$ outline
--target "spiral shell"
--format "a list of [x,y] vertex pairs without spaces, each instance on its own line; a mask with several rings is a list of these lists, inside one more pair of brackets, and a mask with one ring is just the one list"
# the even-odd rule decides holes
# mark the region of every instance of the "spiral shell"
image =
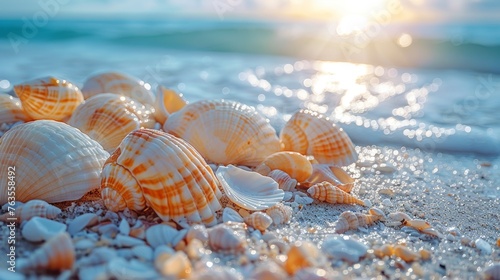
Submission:
[[[100,172],[105,160],[109,155],[99,144],[77,129],[63,123],[49,120],[40,120],[19,125],[6,132],[0,140],[0,168],[5,171],[10,170],[15,174],[16,190],[16,201],[25,202],[34,199],[39,199],[50,203],[80,199],[84,194],[98,186]],[[8,180],[0,180],[0,204],[7,203]]]
[[340,216],[336,224],[335,229],[336,233],[343,233],[349,230],[356,230],[360,227],[364,227],[369,226],[380,220],[380,216],[372,215],[370,214],[354,213],[351,211],[344,211]]
[[224,100],[218,101],[207,100],[188,104],[182,109],[169,117],[163,127],[165,131],[184,139],[196,148],[207,161],[225,165],[231,164],[255,167],[271,154],[279,151],[280,147],[276,132],[264,118],[258,114],[254,108],[237,102]]
[[265,213],[259,212],[255,212],[244,218],[245,223],[249,226],[254,228],[262,232],[264,232],[273,222],[272,218],[268,215]]
[[191,222],[212,225],[216,223],[215,211],[219,210],[221,206],[218,200],[221,196],[217,184],[217,180],[211,169],[193,147],[183,140],[167,133],[149,129],[139,129],[128,134],[104,165],[101,177],[101,190],[105,206],[113,211],[120,211],[126,207],[139,211],[145,207],[145,202],[165,221],[172,219],[178,221],[184,217]]
[[312,172],[311,176],[307,179],[306,184],[311,186],[317,183],[322,183],[320,182],[326,181],[336,186],[346,192],[350,193],[354,186],[355,180],[346,173],[342,168],[326,164],[312,164]]
[[213,227],[208,231],[209,238],[208,241],[209,246],[215,251],[234,252],[241,252],[245,250],[246,243],[245,236],[231,227],[227,223],[223,223]]
[[187,102],[183,97],[183,95],[176,92],[172,90],[166,88],[161,85],[157,87],[157,94],[154,105],[155,112],[154,115],[157,121],[163,124],[167,119],[170,115],[180,110],[185,106],[186,106]]
[[315,112],[308,110],[300,110],[293,115],[280,132],[280,139],[283,151],[293,151],[298,152],[304,155],[312,155],[320,163],[339,165],[343,166],[351,164],[357,160],[357,155],[355,151],[354,146],[347,134],[340,128],[327,118]]
[[19,99],[12,96],[4,93],[0,93],[0,124],[6,123],[10,123],[20,121],[26,122],[32,119],[22,110],[21,103]]
[[[26,203],[19,206],[15,209],[15,217],[17,218],[17,222],[19,223],[30,220],[33,217],[41,217],[45,218],[52,219],[59,215],[61,213],[61,209],[46,202],[42,200],[38,200],[34,199],[36,200],[31,200]],[[8,218],[12,218],[8,212],[0,216],[0,221],[6,222]]]
[[256,167],[255,171],[263,175],[267,175],[273,170],[279,169],[288,174],[291,178],[295,179],[299,182],[303,182],[311,176],[312,172],[312,166],[306,157],[296,152],[280,152],[274,153],[265,158],[263,162]]
[[284,190],[285,191],[290,191],[294,190],[297,184],[297,180],[296,180],[292,178],[285,172],[278,169],[276,169],[268,173],[267,176],[275,180],[278,184],[280,189]]
[[155,123],[152,117],[153,111],[149,108],[128,97],[110,93],[95,95],[88,99],[82,104],[78,106],[69,120],[68,124],[79,129],[101,144],[106,151],[113,152],[127,134],[134,130],[141,128],[152,128]]
[[24,262],[19,264],[21,270],[28,271],[32,270],[39,271],[60,271],[72,268],[75,261],[75,250],[71,239],[68,233],[64,232],[61,232],[50,239],[34,252],[30,254],[29,258]]
[[92,96],[103,93],[114,93],[120,95],[127,96],[143,104],[154,105],[155,95],[145,86],[150,86],[143,81],[129,75],[123,73],[113,72],[105,72],[103,73],[97,74],[90,77],[85,81],[82,88],[82,92],[85,99],[88,99]]
[[322,201],[334,204],[357,204],[363,206],[366,204],[361,200],[355,197],[335,186],[327,182],[323,182],[314,185],[307,190],[311,197]]
[[273,222],[275,225],[284,224],[288,223],[292,217],[293,211],[291,207],[283,204],[279,203],[274,206],[266,210],[266,213],[272,218]]
[[82,93],[78,87],[68,81],[52,77],[46,77],[33,80],[20,84],[14,86],[14,90],[21,101],[23,108],[27,115],[34,119],[48,119],[60,121],[70,116],[76,108],[84,99]]

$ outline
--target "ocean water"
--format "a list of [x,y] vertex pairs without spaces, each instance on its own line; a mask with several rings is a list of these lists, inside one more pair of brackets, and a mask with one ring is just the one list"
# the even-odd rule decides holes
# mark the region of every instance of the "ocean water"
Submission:
[[[335,35],[330,24],[315,22],[287,22],[198,20],[149,21],[51,21],[46,25],[30,30],[23,21],[0,21],[0,91],[12,93],[12,84],[47,75],[60,76],[81,85],[88,76],[97,72],[111,70],[129,73],[145,81],[153,89],[159,84],[172,88],[184,94],[190,102],[202,99],[231,99],[255,106],[278,131],[296,110],[306,108],[327,115],[348,133],[355,144],[418,148],[426,151],[448,153],[472,153],[483,156],[499,156],[500,149],[500,26],[493,24],[455,26],[451,25],[431,26],[382,26],[378,32],[360,32],[346,36]],[[394,42],[402,30],[412,35],[412,44],[404,49]]]

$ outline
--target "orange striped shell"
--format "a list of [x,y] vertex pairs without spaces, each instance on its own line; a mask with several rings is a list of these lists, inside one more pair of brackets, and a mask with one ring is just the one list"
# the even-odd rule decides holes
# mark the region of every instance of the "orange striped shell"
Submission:
[[83,102],[84,99],[80,89],[68,81],[52,77],[46,77],[33,80],[14,86],[14,90],[21,101],[23,108],[27,115],[36,120],[41,119],[48,119],[60,121],[70,116],[79,104]]
[[357,204],[363,206],[365,205],[363,201],[345,192],[339,188],[325,181],[326,182],[319,183],[312,186],[307,191],[313,198],[326,202],[334,204]]
[[101,176],[101,190],[105,206],[113,211],[120,211],[126,207],[139,211],[143,209],[146,203],[165,221],[172,219],[178,221],[185,218],[190,222],[212,225],[216,224],[215,212],[221,208],[219,201],[221,194],[218,188],[216,177],[211,169],[193,147],[183,140],[167,133],[149,129],[139,129],[128,134],[105,164]]
[[271,154],[258,166],[257,165],[256,171],[264,175],[268,175],[270,171],[278,169],[283,171],[289,175],[290,177],[295,179],[299,182],[302,182],[309,178],[312,173],[313,169],[311,164],[306,157],[296,152],[291,152],[285,151]]
[[0,93],[0,124],[21,121],[25,122],[31,120],[31,119],[22,109],[21,103],[19,99],[7,94]]
[[237,102],[224,100],[217,101],[208,100],[191,103],[169,117],[163,127],[165,131],[182,138],[194,146],[206,160],[224,165],[232,164],[237,165],[256,166],[271,154],[280,151],[279,140],[273,127],[252,107]]
[[170,115],[180,110],[185,106],[186,106],[187,102],[183,97],[183,95],[164,87],[160,85],[157,89],[157,94],[154,105],[155,111],[154,115],[157,121],[163,124]]
[[61,271],[71,269],[75,263],[76,255],[74,246],[71,238],[67,232],[61,232],[54,236],[46,242],[39,248],[30,254],[27,259],[20,259],[19,269],[25,272],[30,271]]
[[304,155],[312,155],[320,163],[339,165],[343,166],[351,164],[357,160],[357,155],[355,151],[354,146],[347,134],[342,129],[338,127],[329,119],[315,112],[307,110],[300,110],[294,114],[291,118],[285,125],[280,133],[280,138],[282,150],[287,151],[293,151],[298,152]]
[[141,128],[152,128],[155,122],[152,116],[153,112],[152,107],[143,105],[136,101],[128,97],[110,93],[105,93],[94,96],[88,99],[82,104],[78,106],[69,120],[68,124],[79,129],[101,144],[106,151],[111,152],[117,147],[127,134],[134,130]]

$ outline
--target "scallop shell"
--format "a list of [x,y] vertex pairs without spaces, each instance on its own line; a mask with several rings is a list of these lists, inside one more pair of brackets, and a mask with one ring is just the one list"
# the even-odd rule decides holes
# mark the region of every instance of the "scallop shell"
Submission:
[[139,211],[145,207],[144,201],[165,221],[172,219],[178,221],[185,218],[190,222],[212,225],[216,224],[215,212],[221,208],[219,201],[221,194],[217,185],[217,180],[211,169],[193,147],[183,140],[167,133],[149,129],[140,129],[129,133],[116,150],[106,162],[101,175],[101,191],[105,206],[115,212],[128,208]]
[[68,124],[79,129],[101,144],[106,151],[113,152],[128,133],[140,128],[152,128],[156,122],[152,119],[153,110],[128,97],[110,93],[105,93],[94,96],[88,99],[84,103],[77,107],[70,119],[68,120]]
[[295,179],[299,182],[303,182],[311,176],[312,172],[312,166],[306,157],[296,152],[288,152],[280,152],[274,153],[265,158],[263,162],[257,166],[255,171],[263,175],[268,175],[270,171],[277,169],[281,170],[288,174],[290,177]]
[[237,102],[224,100],[218,101],[207,100],[188,104],[182,109],[169,117],[163,127],[165,131],[182,138],[194,146],[207,161],[225,165],[231,164],[255,167],[271,154],[279,151],[280,147],[279,140],[273,127],[252,107]]
[[354,186],[355,180],[345,171],[341,168],[327,164],[313,164],[312,167],[313,171],[311,176],[307,180],[307,185],[312,185],[326,181],[338,187],[344,191],[350,193]]
[[157,121],[164,124],[168,117],[172,114],[180,110],[185,106],[186,106],[187,102],[183,97],[183,95],[159,85],[157,88],[157,93],[154,105],[155,111],[154,115]]
[[245,250],[246,243],[245,236],[231,227],[226,224],[228,223],[224,223],[215,226],[208,231],[209,238],[208,243],[211,248],[215,251],[236,252],[241,252]]
[[[19,125],[6,132],[0,140],[0,169],[15,171],[16,193],[16,200],[24,202],[34,199],[39,199],[50,203],[75,200],[80,198],[87,192],[96,188],[99,184],[99,177],[103,163],[109,155],[99,144],[77,129],[63,123],[49,120],[40,120]],[[8,180],[0,180],[0,204],[7,202],[7,196]]]
[[43,78],[33,80],[14,86],[14,90],[21,100],[23,108],[27,115],[34,119],[48,119],[60,121],[70,116],[76,108],[84,99],[81,91],[73,84],[65,80],[52,77],[45,77]]
[[82,92],[85,99],[89,99],[92,96],[103,93],[112,93],[127,96],[143,104],[154,105],[155,95],[148,89],[146,88],[147,84],[143,81],[129,75],[123,73],[113,72],[105,72],[103,73],[97,74],[90,77],[86,80],[82,88]]
[[[61,209],[46,202],[41,200],[31,200],[17,207],[15,211],[15,217],[17,218],[17,222],[19,223],[30,220],[33,217],[41,217],[45,218],[52,219],[56,217],[61,213]],[[8,212],[0,216],[0,221],[6,222],[8,218],[12,218]]]
[[351,164],[357,160],[357,155],[355,151],[354,146],[347,134],[340,128],[327,118],[315,112],[308,110],[300,110],[293,115],[280,132],[280,139],[283,151],[293,151],[298,152],[304,155],[312,155],[320,163],[339,165],[343,166]]
[[7,123],[11,123],[21,121],[26,122],[32,119],[23,111],[20,100],[8,94],[0,93],[0,124]]
[[297,180],[296,180],[292,178],[285,172],[278,169],[276,169],[268,173],[267,176],[275,180],[278,184],[280,189],[284,190],[285,191],[289,191],[294,190],[297,184]]
[[54,236],[45,243],[38,249],[29,255],[29,257],[25,263],[19,263],[21,270],[32,270],[41,271],[45,270],[52,271],[60,271],[72,268],[75,261],[75,250],[71,239],[68,233],[63,232]]
[[262,232],[264,232],[273,222],[272,218],[268,215],[265,213],[259,212],[255,212],[249,215],[250,216],[245,217],[244,222],[249,226]]
[[243,208],[250,210],[264,210],[275,205],[283,199],[284,195],[284,191],[278,188],[278,184],[273,179],[259,174],[255,172],[247,171],[232,165],[226,166],[220,166],[216,172],[217,177],[223,188],[225,193],[232,202]]
[[281,224],[285,224],[289,222],[291,218],[293,213],[293,209],[289,206],[285,205],[281,203],[279,203],[274,206],[266,210],[266,212],[272,219],[274,224],[277,225]]
[[313,198],[326,202],[334,204],[357,204],[363,206],[365,205],[363,201],[354,197],[348,193],[333,185],[327,182],[323,182],[314,185],[307,190],[307,191]]

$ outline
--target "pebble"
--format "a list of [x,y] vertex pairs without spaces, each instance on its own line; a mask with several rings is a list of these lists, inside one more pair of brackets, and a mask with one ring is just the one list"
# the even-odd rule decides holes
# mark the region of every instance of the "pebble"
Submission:
[[110,276],[114,277],[118,279],[161,279],[161,277],[156,271],[152,265],[146,264],[136,260],[132,260],[128,261],[123,258],[115,258],[109,262],[107,268],[109,272]]
[[92,226],[96,224],[98,221],[98,217],[96,214],[92,213],[87,213],[80,216],[79,216],[69,223],[68,228],[68,233],[73,236],[74,235],[88,226]]
[[386,163],[382,163],[374,166],[375,170],[376,170],[382,173],[386,174],[390,174],[396,172],[396,168],[392,167],[394,166],[387,165]]
[[492,247],[484,240],[480,238],[478,239],[476,239],[475,242],[476,248],[480,250],[482,254],[489,255],[492,253]]
[[127,235],[127,237],[130,233],[130,226],[127,220],[126,219],[122,219],[119,226],[119,232],[124,235]]
[[101,235],[109,237],[111,237],[111,238],[117,235],[119,231],[118,227],[114,224],[110,223],[109,224],[99,225],[98,227],[98,231]]
[[393,205],[393,204],[390,199],[387,198],[382,200],[382,205],[386,207],[392,207]]
[[44,218],[38,217],[34,217],[26,222],[23,227],[21,232],[23,237],[27,240],[33,242],[45,241],[49,239],[58,233],[66,231],[66,225],[61,223]]
[[96,242],[92,240],[88,239],[81,239],[75,243],[75,249],[83,250],[90,249],[94,247]]
[[285,190],[284,195],[283,201],[287,201],[291,200],[293,196],[293,192],[286,191]]
[[110,277],[107,272],[107,268],[106,264],[102,264],[100,265],[81,267],[79,267],[78,272],[78,278],[83,280],[92,279],[109,279]]
[[152,261],[153,259],[154,254],[153,250],[150,246],[144,245],[140,245],[132,248],[132,252],[137,258],[142,259],[148,261]]
[[121,234],[117,234],[113,241],[112,240],[112,244],[118,247],[132,247],[140,245],[145,245],[145,243],[143,240],[125,235]]
[[362,257],[366,255],[368,247],[362,243],[353,239],[348,236],[333,236],[325,239],[322,245],[321,250],[331,258],[336,259],[340,259],[351,263],[355,263],[359,261]]

